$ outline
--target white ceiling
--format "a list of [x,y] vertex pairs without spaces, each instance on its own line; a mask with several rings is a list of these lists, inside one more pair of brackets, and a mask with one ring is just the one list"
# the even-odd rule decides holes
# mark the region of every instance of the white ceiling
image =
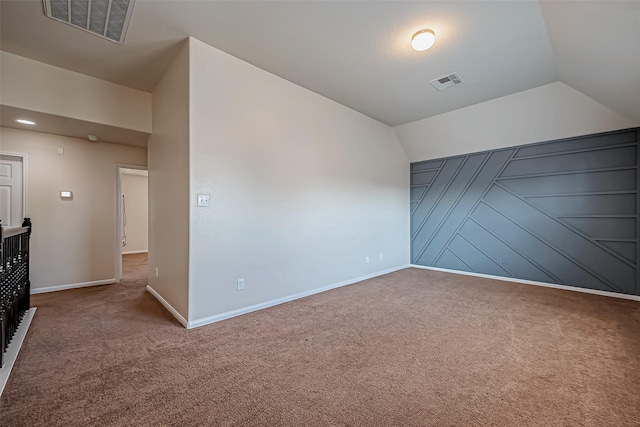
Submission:
[[554,52],[559,79],[590,97],[614,110],[640,123],[640,1],[592,1],[568,2],[542,1],[542,8]]
[[[640,2],[563,2],[513,1],[446,1],[440,2],[364,1],[313,2],[257,1],[160,1],[136,0],[124,47],[45,17],[41,0],[1,1],[1,49],[16,54],[146,91],[152,91],[185,36],[191,36],[282,77],[390,125],[398,125],[546,84],[559,79],[619,112],[640,121],[640,67],[638,50],[640,21]],[[433,28],[438,36],[435,46],[427,52],[414,52],[410,46],[411,34],[422,28]],[[427,81],[454,71],[465,80],[465,84],[439,93]],[[608,34],[591,45],[593,27]],[[635,84],[631,89],[622,83]]]

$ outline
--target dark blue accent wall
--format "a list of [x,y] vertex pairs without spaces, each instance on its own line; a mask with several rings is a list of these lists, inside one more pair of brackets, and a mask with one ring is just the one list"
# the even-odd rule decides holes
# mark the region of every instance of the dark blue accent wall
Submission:
[[638,239],[639,183],[638,165],[640,129],[630,129],[415,163],[411,164],[411,260],[413,264],[545,282],[636,295],[640,295]]

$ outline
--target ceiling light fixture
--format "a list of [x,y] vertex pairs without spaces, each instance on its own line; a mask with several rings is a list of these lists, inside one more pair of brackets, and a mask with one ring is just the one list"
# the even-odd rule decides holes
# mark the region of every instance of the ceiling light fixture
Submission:
[[98,142],[99,140],[99,138],[97,136],[89,134],[87,137],[89,141],[94,142]]
[[35,122],[30,120],[24,119],[16,119],[15,121],[22,124],[29,125],[34,125],[37,123]]
[[432,47],[435,42],[435,34],[433,30],[428,29],[424,29],[417,32],[413,35],[411,44],[412,44],[413,49],[420,52],[425,51]]

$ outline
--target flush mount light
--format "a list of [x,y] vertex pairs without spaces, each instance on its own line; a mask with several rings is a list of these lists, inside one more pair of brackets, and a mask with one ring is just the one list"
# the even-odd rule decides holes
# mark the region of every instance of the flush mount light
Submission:
[[432,30],[428,29],[424,29],[417,32],[413,35],[411,44],[414,50],[421,52],[421,51],[425,51],[432,47],[435,42],[435,34]]
[[89,134],[87,137],[89,141],[94,142],[96,142],[100,139],[97,136]]
[[34,125],[37,123],[35,122],[30,120],[24,119],[16,119],[15,121],[22,124],[29,125]]

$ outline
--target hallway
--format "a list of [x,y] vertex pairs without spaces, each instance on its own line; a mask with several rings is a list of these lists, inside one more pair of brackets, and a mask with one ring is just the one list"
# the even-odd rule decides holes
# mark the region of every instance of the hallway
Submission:
[[[147,282],[147,253],[123,255],[123,279],[121,283],[33,295],[30,304],[38,308],[6,387],[0,399],[0,410],[4,425],[34,426],[110,424],[114,419],[105,406],[105,412],[87,412],[88,408],[109,401],[123,408],[133,395],[141,392],[141,384],[118,394],[113,385],[130,382],[135,375],[127,368],[132,362],[132,348],[137,345],[145,346],[148,353],[155,348],[166,347],[171,341],[180,342],[187,332],[145,289]],[[154,365],[150,359],[147,365]]]
[[140,253],[138,254],[127,254],[122,256],[122,284],[129,286],[137,286],[143,284],[146,286],[147,282],[147,272],[148,253]]

